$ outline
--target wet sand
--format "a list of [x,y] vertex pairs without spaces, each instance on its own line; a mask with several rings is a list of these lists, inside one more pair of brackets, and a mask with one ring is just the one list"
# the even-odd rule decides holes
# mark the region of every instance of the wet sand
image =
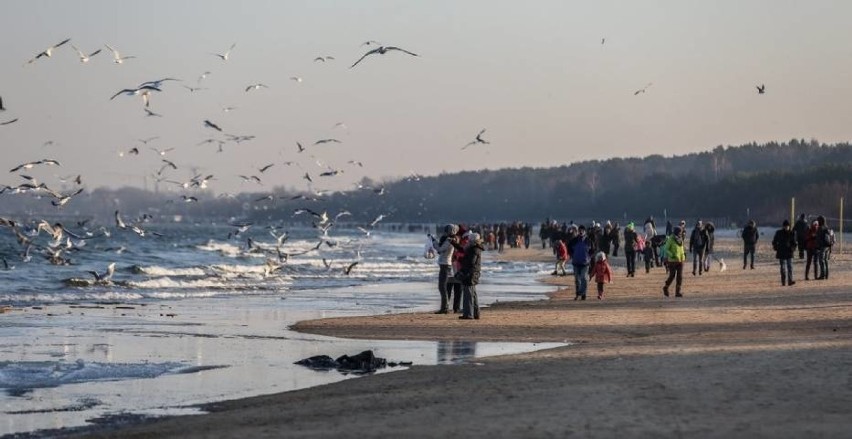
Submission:
[[[543,281],[571,287],[556,292],[550,300],[498,304],[483,310],[481,321],[459,321],[456,315],[404,314],[318,320],[298,323],[294,329],[305,332],[351,338],[502,341],[569,341],[570,346],[514,356],[488,358],[477,363],[437,367],[419,367],[292,392],[217,403],[208,407],[211,414],[167,419],[88,433],[93,437],[495,437],[849,437],[852,428],[852,257],[835,255],[830,280],[803,281],[803,261],[795,260],[796,286],[781,287],[777,265],[765,247],[755,270],[742,270],[735,241],[717,242],[717,253],[726,258],[728,270],[720,274],[717,266],[704,276],[691,276],[691,263],[684,276],[684,298],[664,298],[661,289],[665,274],[660,267],[627,280],[620,258],[615,258],[616,273],[604,300],[573,301],[573,277],[549,277]],[[551,261],[550,250],[510,250],[500,258]]]

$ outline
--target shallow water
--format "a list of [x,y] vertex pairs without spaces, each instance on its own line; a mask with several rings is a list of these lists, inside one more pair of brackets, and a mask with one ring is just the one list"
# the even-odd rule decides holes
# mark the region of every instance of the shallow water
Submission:
[[[176,238],[142,241],[126,236],[129,250],[119,255],[102,251],[79,252],[78,266],[54,267],[35,260],[5,273],[0,303],[14,303],[17,309],[0,315],[0,406],[0,434],[84,425],[87,419],[122,413],[155,415],[193,413],[195,404],[311,387],[354,377],[336,372],[317,372],[292,363],[313,355],[351,355],[369,349],[389,361],[410,362],[416,365],[451,364],[488,356],[525,352],[563,345],[559,344],[347,340],[292,332],[287,328],[297,321],[335,316],[427,311],[437,306],[435,261],[423,259],[421,235],[376,233],[368,240],[354,235],[337,237],[351,242],[290,260],[285,270],[266,277],[261,270],[268,253],[246,253],[237,242],[213,240],[195,228],[186,233],[173,226]],[[549,264],[495,262],[486,256],[483,284],[478,288],[481,302],[540,299],[555,288],[541,285],[533,280],[550,269]],[[61,280],[67,277],[79,277],[112,259],[122,268],[114,278],[124,286],[67,287]],[[285,245],[291,251],[316,245],[310,231],[301,231]],[[356,259],[360,263],[347,277],[341,267]],[[261,246],[270,246],[273,239],[256,238]],[[404,369],[397,366],[378,373]],[[321,260],[332,261],[330,270]]]

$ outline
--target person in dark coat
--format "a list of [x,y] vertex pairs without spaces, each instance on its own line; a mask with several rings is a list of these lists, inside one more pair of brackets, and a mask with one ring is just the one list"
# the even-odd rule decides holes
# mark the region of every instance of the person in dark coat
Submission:
[[707,222],[704,226],[707,238],[706,252],[704,260],[704,271],[709,272],[713,258],[715,239],[715,225],[711,222]]
[[479,283],[481,275],[481,254],[484,249],[480,235],[476,233],[470,233],[468,237],[468,244],[464,251],[465,251],[458,277],[462,284],[463,288],[463,294],[462,315],[458,319],[480,319],[480,314],[476,286]]
[[806,241],[808,230],[808,224],[805,218],[805,214],[801,214],[793,227],[793,231],[795,235],[796,240],[798,249],[798,258],[803,260],[806,247]]
[[621,233],[618,221],[613,226],[611,231],[611,235],[610,239],[612,244],[613,252],[612,256],[617,258],[620,245],[620,233]]
[[779,260],[782,286],[788,285],[791,286],[795,284],[792,272],[792,259],[797,245],[795,233],[791,229],[790,224],[788,220],[784,220],[781,229],[777,230],[773,238],[772,246],[776,253],[776,258]]
[[693,269],[692,273],[694,277],[697,271],[697,275],[702,275],[704,270],[704,259],[706,254],[707,246],[709,239],[702,220],[698,220],[691,234],[689,244],[689,250],[693,257]]
[[816,279],[828,279],[829,273],[829,265],[828,263],[832,246],[831,239],[832,233],[829,227],[827,226],[825,217],[821,215],[817,217],[818,228],[816,238],[816,262],[818,263],[819,273]]
[[624,233],[624,252],[626,259],[627,277],[635,277],[636,248],[638,236],[634,229],[634,223],[630,222],[625,228]]
[[754,270],[754,260],[756,247],[759,237],[759,233],[754,220],[749,220],[747,224],[743,229],[741,235],[744,247],[743,260],[743,269],[746,269],[749,264],[749,255],[750,257],[750,268]]
[[587,277],[589,272],[590,259],[590,251],[591,245],[587,236],[585,227],[581,224],[578,229],[578,235],[572,238],[568,244],[568,249],[572,264],[575,280],[575,296],[574,300],[585,300],[588,283]]

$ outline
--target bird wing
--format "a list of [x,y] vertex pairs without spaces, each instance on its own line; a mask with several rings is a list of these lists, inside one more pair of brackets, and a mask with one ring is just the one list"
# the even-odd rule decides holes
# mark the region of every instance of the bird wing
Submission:
[[345,268],[344,273],[347,275],[349,275],[351,271],[359,262],[357,261],[352,263],[347,267]]
[[78,48],[75,45],[71,44],[71,46],[78,54],[80,58],[86,58],[86,55]]
[[392,50],[400,51],[413,56],[419,56],[419,55],[401,48],[392,46],[388,46],[390,47],[385,47],[386,52],[387,51]]
[[98,54],[103,50],[101,49],[97,49],[97,50],[88,55],[88,57],[92,57]]
[[55,49],[67,43],[72,39],[68,38],[53,46],[52,49]]
[[351,66],[350,65],[350,69],[355,67],[358,64],[365,58],[368,56],[379,52],[381,48],[377,48],[369,51],[366,53],[360,58]]
[[8,125],[18,121],[18,118],[16,118],[14,119],[0,123],[0,125]]

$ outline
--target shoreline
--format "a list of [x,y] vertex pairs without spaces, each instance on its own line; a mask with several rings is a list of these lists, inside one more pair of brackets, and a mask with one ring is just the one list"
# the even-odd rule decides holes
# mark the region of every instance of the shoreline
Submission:
[[[852,430],[847,410],[852,401],[846,370],[852,365],[852,278],[848,254],[834,260],[831,280],[802,282],[793,287],[777,286],[777,266],[761,262],[756,270],[741,271],[731,266],[724,276],[714,270],[702,277],[684,276],[684,298],[663,300],[659,290],[663,280],[661,268],[628,280],[616,275],[604,301],[573,302],[573,292],[563,287],[545,301],[498,303],[484,309],[482,321],[460,321],[453,316],[416,313],[314,320],[296,323],[291,330],[338,337],[397,340],[570,341],[573,345],[524,354],[489,358],[474,363],[437,368],[419,367],[291,392],[221,402],[203,406],[211,413],[194,416],[148,420],[141,423],[82,433],[92,437],[274,437],[330,437],[362,430],[367,438],[390,434],[424,437],[461,433],[476,437],[509,437],[578,434],[603,436],[616,434],[677,436],[688,432],[704,436],[838,436]],[[473,425],[445,422],[444,415],[467,409]],[[545,282],[565,285],[572,279],[555,277]],[[512,249],[504,257],[530,257]],[[587,413],[586,407],[596,407],[601,413]],[[699,416],[701,405],[713,409]],[[600,416],[608,422],[590,421]]]

